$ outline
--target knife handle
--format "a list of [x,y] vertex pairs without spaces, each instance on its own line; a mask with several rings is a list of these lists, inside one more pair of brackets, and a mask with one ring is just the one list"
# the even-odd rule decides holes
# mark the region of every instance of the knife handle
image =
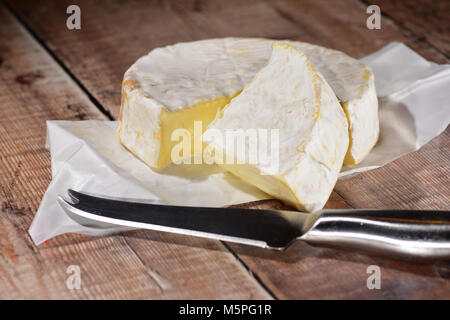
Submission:
[[389,256],[394,258],[400,256],[404,258],[436,260],[450,259],[450,211],[424,210],[353,210],[349,211],[337,210],[326,210],[319,215],[310,229],[299,238],[312,245],[330,247],[353,248]]

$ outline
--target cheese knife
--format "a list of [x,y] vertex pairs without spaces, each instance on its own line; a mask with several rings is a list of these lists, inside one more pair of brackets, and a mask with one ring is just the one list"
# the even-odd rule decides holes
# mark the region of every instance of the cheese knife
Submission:
[[314,246],[336,247],[362,250],[397,258],[445,260],[450,258],[450,211],[429,210],[351,209],[330,210],[326,209],[312,213],[271,209],[267,210],[253,209],[196,207],[153,204],[118,200],[95,196],[68,189],[71,201],[59,196],[58,201],[70,218],[85,226],[105,228],[115,226],[156,230],[238,243],[279,250],[286,248],[295,240],[302,240]]

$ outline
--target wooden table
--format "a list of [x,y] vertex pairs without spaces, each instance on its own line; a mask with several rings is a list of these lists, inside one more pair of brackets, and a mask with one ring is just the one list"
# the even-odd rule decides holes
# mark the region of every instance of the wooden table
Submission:
[[[444,0],[398,1],[369,1],[379,5],[382,11],[381,30],[368,30],[366,25],[368,2],[357,0],[322,1],[318,0],[292,1],[233,0],[203,1],[75,1],[81,9],[81,30],[68,30],[66,9],[73,1],[40,1],[13,0],[0,3],[0,198],[0,298],[101,299],[105,298],[146,299],[196,298],[215,299],[345,299],[450,298],[450,263],[419,264],[368,256],[354,252],[313,248],[298,242],[282,253],[215,241],[142,230],[106,237],[91,237],[71,234],[57,237],[38,247],[32,243],[27,230],[51,177],[50,156],[44,145],[47,119],[83,120],[88,119],[115,119],[119,113],[121,80],[124,72],[135,60],[153,48],[183,41],[229,36],[248,36],[301,40],[337,49],[359,58],[375,51],[392,41],[403,42],[431,61],[448,64],[450,53],[450,3]],[[448,129],[418,151],[403,157],[381,168],[338,182],[327,206],[337,208],[421,208],[450,209],[450,133]],[[82,283],[80,290],[69,290],[66,285],[68,265],[80,265]],[[378,265],[381,271],[381,290],[369,290],[366,285],[368,265]],[[249,207],[281,206],[274,200],[245,205]]]

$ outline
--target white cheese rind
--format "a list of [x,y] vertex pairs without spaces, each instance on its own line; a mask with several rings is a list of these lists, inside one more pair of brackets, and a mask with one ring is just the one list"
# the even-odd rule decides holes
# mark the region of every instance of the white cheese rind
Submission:
[[[152,167],[157,167],[157,161],[161,147],[161,138],[158,134],[161,125],[158,119],[163,107],[170,111],[182,109],[194,105],[200,101],[211,100],[221,97],[231,97],[246,86],[259,70],[266,65],[271,54],[273,40],[245,38],[225,38],[183,43],[152,50],[149,54],[137,60],[124,75],[124,84],[122,94],[121,116],[119,122],[119,135],[121,142],[137,156]],[[328,82],[343,105],[349,120],[350,144],[345,163],[352,164],[360,162],[374,146],[379,135],[378,116],[378,106],[372,73],[365,65],[341,52],[302,42],[282,41],[295,47],[308,55],[312,63]]]
[[121,110],[119,120],[119,138],[121,143],[130,151],[144,162],[152,167],[156,167],[157,162],[161,145],[161,140],[158,134],[160,127],[159,117],[164,107],[157,101],[143,94],[141,90],[138,90],[139,84],[133,81],[124,81],[122,84],[122,99]]
[[374,77],[372,72],[368,68],[365,74],[367,78],[367,84],[360,88],[361,93],[359,98],[352,99],[341,104],[346,114],[349,123],[350,143],[344,162],[345,164],[349,165],[358,164],[363,160],[378,141],[379,131],[378,101],[375,90]]
[[[316,211],[324,206],[336,182],[349,143],[347,119],[333,91],[322,76],[317,72],[305,54],[289,45],[275,43],[269,63],[257,73],[255,77],[244,89],[241,94],[234,98],[213,122],[205,133],[206,139],[212,149],[225,157],[233,153],[234,163],[219,164],[226,169],[266,192],[304,211]],[[267,173],[265,164],[259,163],[250,163],[247,152],[252,148],[249,138],[245,140],[245,153],[235,153],[234,146],[218,135],[210,134],[214,131],[223,133],[222,137],[226,137],[226,131],[249,130],[277,130],[279,137],[279,147],[277,159],[279,165],[275,172]],[[245,164],[238,164],[241,159]]]

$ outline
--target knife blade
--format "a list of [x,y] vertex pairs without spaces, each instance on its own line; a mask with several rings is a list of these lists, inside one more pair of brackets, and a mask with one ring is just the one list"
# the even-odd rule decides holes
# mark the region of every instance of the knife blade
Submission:
[[79,192],[69,189],[68,192],[71,202],[59,196],[58,201],[69,217],[83,225],[91,226],[100,223],[106,226],[121,226],[162,231],[239,243],[272,249],[284,249],[296,240],[302,240],[312,245],[352,248],[403,258],[450,259],[450,212],[433,210],[376,210],[372,209],[354,210],[324,210],[313,213],[305,213],[296,211],[231,208],[217,208],[163,205],[110,199]]

